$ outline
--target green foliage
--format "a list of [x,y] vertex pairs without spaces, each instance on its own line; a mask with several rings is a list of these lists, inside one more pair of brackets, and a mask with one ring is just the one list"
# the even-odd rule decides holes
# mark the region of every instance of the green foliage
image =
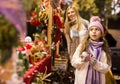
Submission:
[[113,16],[111,15],[112,7],[111,6],[112,0],[105,0],[105,6],[106,10],[104,11],[106,12],[105,15],[106,13],[108,17],[109,17]]
[[13,27],[13,23],[12,25],[3,15],[0,15],[0,49],[5,49],[10,47],[19,45],[20,44],[19,39],[18,33],[14,26]]
[[106,16],[110,17],[113,15],[111,14],[112,8],[111,6],[112,0],[73,0],[75,1],[73,2],[78,4],[78,8],[81,16],[84,18],[88,19],[93,15],[97,15],[104,18]]
[[11,49],[13,48],[11,47],[18,47],[16,46],[20,45],[19,37],[18,33],[16,29],[13,25],[13,24],[10,23],[9,20],[7,20],[1,13],[0,16],[0,45],[1,57],[0,62],[3,63],[4,63],[11,54],[13,52],[9,52],[10,50]]
[[43,59],[45,56],[46,55],[41,52],[37,52],[36,51],[35,56],[37,56],[41,59]]
[[32,84],[46,84],[42,79],[44,74],[39,72],[38,72],[36,77],[33,81]]
[[31,84],[48,84],[52,81],[48,79],[47,79],[50,75],[51,77],[51,73],[47,74],[46,70],[47,72],[47,66],[46,69],[44,73],[40,72],[37,72],[36,76],[33,80]]
[[99,9],[98,13],[99,12],[100,13],[99,16],[103,17],[107,16],[111,16],[112,7],[111,6],[112,0],[104,0],[98,1],[100,0],[95,0],[95,3],[96,5]]
[[37,4],[38,0],[21,0],[21,1],[23,4],[24,8],[27,13],[27,14],[34,10],[37,6]]
[[80,10],[83,10],[88,11],[91,7],[93,4],[94,6],[94,1],[92,0],[79,0],[81,1],[78,0],[78,4],[80,4],[79,7]]
[[98,10],[100,9],[97,8],[95,2],[94,4],[94,0],[74,0],[74,3],[78,4],[78,9],[80,13],[80,15],[84,18],[89,19],[91,15],[98,13]]

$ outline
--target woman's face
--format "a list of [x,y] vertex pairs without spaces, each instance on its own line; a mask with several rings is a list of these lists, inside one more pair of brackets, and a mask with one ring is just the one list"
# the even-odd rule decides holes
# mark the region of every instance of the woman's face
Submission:
[[74,9],[72,8],[67,11],[67,15],[69,19],[70,20],[74,20],[76,17],[76,13]]
[[102,33],[100,29],[101,28],[95,27],[94,26],[90,28],[89,31],[90,38],[94,41],[100,41],[101,35],[102,37]]

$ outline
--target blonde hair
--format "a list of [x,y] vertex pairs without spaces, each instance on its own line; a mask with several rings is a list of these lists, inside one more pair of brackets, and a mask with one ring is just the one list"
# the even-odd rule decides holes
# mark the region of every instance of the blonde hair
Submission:
[[68,6],[67,10],[66,9],[65,19],[66,17],[64,26],[65,28],[64,29],[64,33],[67,34],[69,34],[70,28],[70,24],[69,26],[70,21],[67,15],[67,12],[69,9],[73,9],[75,11],[77,18],[77,23],[78,27],[77,25],[78,28],[76,29],[80,31],[82,28],[81,24],[82,24],[81,18],[82,19],[80,16],[78,11],[77,8],[76,9],[73,5],[69,5],[71,6]]

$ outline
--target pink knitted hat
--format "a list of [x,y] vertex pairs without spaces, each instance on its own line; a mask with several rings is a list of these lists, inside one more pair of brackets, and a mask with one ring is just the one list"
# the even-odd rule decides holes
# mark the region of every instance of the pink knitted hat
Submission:
[[100,28],[102,32],[102,34],[104,34],[104,30],[102,25],[100,21],[102,20],[97,16],[92,16],[90,19],[90,23],[88,29],[89,29],[93,26]]

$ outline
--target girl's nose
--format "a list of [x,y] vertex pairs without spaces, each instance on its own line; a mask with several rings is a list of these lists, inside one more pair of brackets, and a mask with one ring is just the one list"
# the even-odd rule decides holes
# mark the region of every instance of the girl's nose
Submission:
[[97,30],[93,30],[93,33],[97,32],[95,31]]

